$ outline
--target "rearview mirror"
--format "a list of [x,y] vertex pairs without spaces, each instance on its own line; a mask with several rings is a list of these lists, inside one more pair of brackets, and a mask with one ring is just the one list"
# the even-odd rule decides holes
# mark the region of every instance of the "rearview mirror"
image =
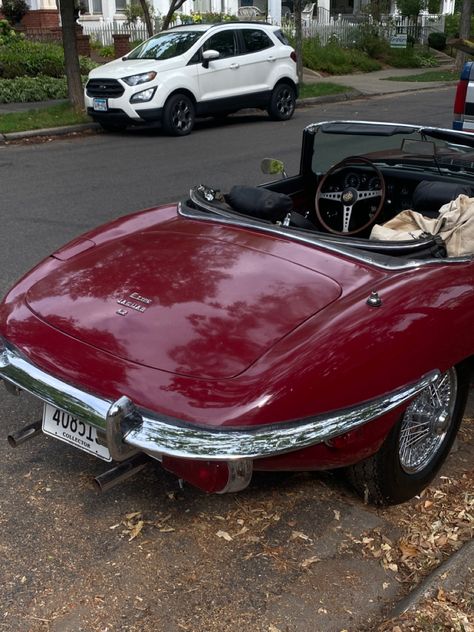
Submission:
[[261,161],[261,171],[268,175],[273,175],[280,174],[286,178],[287,176],[283,162],[276,159],[266,158]]

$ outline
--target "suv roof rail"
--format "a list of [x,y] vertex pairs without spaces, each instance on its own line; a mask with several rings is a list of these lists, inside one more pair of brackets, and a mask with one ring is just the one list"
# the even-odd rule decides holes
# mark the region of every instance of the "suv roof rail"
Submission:
[[221,26],[227,25],[246,24],[250,24],[253,26],[261,26],[272,27],[273,25],[266,22],[261,22],[249,20],[243,20],[235,19],[237,20],[232,20],[217,22],[208,22],[187,23],[176,25],[167,30],[172,30],[192,26],[207,26],[209,29]]

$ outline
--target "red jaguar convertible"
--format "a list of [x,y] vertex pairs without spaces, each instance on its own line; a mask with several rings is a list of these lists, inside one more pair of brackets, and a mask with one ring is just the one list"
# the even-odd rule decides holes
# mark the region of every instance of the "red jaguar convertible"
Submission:
[[12,393],[28,392],[44,403],[43,418],[8,437],[15,446],[41,432],[114,464],[97,481],[105,488],[138,470],[150,459],[206,492],[239,491],[249,484],[253,471],[344,469],[357,492],[376,503],[399,503],[419,493],[435,475],[448,454],[463,416],[474,349],[473,296],[474,266],[474,135],[450,130],[374,122],[330,121],[309,125],[304,131],[299,174],[287,177],[279,160],[264,160],[265,172],[274,174],[272,181],[260,187],[235,186],[229,191],[218,191],[218,183],[194,186],[187,199],[127,216],[90,232],[53,253],[19,281],[0,304],[0,378]]

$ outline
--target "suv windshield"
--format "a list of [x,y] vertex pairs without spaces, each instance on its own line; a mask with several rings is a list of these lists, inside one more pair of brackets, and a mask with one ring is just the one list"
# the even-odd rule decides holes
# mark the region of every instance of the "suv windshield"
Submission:
[[203,31],[181,31],[177,32],[162,32],[146,41],[131,52],[126,59],[151,59],[160,60],[169,59],[180,55],[184,53],[203,35]]
[[427,128],[387,124],[378,125],[358,122],[331,122],[313,126],[316,135],[312,163],[314,173],[323,173],[349,155],[365,156],[377,164],[417,167],[424,170],[432,170],[457,173],[461,172],[474,173],[474,134],[472,139],[460,136],[448,130],[434,130]]

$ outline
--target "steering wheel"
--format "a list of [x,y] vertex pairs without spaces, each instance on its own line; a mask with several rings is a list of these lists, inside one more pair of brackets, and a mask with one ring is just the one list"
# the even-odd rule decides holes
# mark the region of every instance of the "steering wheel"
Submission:
[[[353,235],[363,231],[375,222],[382,209],[385,200],[386,190],[384,178],[381,172],[369,159],[359,156],[353,156],[345,159],[330,168],[320,182],[317,188],[315,200],[316,215],[323,227],[330,233]],[[360,190],[351,186],[347,186],[337,191],[324,191],[325,186],[330,178],[340,171],[351,166],[359,164],[366,165],[370,170],[374,171],[379,183],[379,188],[372,190]],[[321,200],[328,200],[342,204],[342,217],[339,211],[333,215],[326,210],[321,208]],[[363,203],[374,198],[380,198],[377,203],[377,209]],[[357,217],[353,216],[353,210],[356,205],[355,213]],[[351,228],[351,220],[355,227]]]

